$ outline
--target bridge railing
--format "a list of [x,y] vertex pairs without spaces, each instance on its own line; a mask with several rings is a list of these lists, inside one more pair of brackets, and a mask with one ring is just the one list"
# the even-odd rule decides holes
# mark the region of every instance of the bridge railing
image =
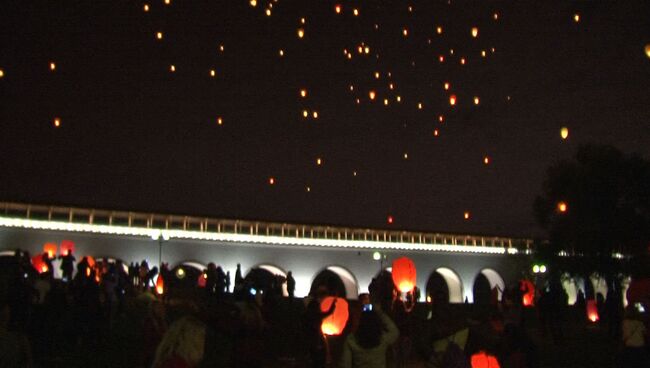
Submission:
[[529,250],[532,246],[532,240],[528,239],[488,236],[461,235],[451,234],[352,228],[342,227],[294,224],[199,217],[136,212],[39,205],[5,202],[0,202],[0,208],[5,217],[65,222],[82,224],[120,226],[157,229],[240,234],[297,238],[399,243],[449,245],[485,247],[501,247],[507,249]]

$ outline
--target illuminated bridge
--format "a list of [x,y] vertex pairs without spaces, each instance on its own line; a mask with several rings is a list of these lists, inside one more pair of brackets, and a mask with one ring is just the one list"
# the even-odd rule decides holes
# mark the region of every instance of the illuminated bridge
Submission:
[[158,264],[160,256],[172,268],[176,266],[203,268],[208,262],[213,262],[231,273],[233,280],[237,263],[241,263],[243,275],[253,269],[260,268],[275,274],[283,274],[292,270],[296,283],[296,296],[307,295],[314,282],[326,276],[337,278],[348,298],[355,299],[359,293],[366,292],[371,280],[381,268],[390,267],[393,259],[406,255],[414,261],[417,271],[417,285],[422,291],[442,288],[452,303],[483,301],[485,295],[496,288],[500,292],[505,286],[515,283],[530,264],[529,256],[532,240],[497,237],[350,228],[205,218],[199,217],[10,203],[0,202],[0,254],[9,255],[16,249],[28,250],[32,255],[42,252],[44,243],[61,243],[64,239],[74,242],[77,261],[86,254],[96,258],[119,259],[126,263],[147,260],[149,264]]

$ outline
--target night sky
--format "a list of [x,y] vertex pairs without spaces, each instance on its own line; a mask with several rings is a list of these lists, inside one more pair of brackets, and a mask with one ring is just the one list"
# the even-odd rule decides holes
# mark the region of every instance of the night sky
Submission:
[[[636,151],[648,159],[650,151],[650,59],[645,49],[650,42],[650,1],[370,1],[319,1],[182,0],[128,1],[118,0],[28,1],[3,1],[0,21],[0,200],[283,222],[518,236],[543,235],[533,219],[532,202],[541,189],[546,167],[559,159],[572,157],[581,143],[611,144],[628,153]],[[561,128],[568,128],[568,138],[562,139]]]

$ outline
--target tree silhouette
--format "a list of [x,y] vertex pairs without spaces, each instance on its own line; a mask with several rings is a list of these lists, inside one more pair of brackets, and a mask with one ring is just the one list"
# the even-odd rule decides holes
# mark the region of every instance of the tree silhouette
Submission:
[[610,280],[618,273],[621,262],[616,260],[612,255],[619,253],[625,256],[647,256],[650,243],[650,163],[637,155],[627,155],[612,146],[594,145],[584,145],[579,148],[574,159],[561,161],[549,167],[541,195],[536,198],[534,205],[535,216],[542,227],[548,231],[549,243],[540,253],[549,255],[564,251],[573,256],[577,262],[572,262],[573,267],[583,268],[572,271],[581,273],[596,272]]

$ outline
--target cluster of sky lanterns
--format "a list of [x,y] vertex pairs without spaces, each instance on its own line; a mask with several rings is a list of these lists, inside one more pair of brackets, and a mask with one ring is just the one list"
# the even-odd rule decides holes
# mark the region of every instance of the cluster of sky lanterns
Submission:
[[[359,8],[346,8],[340,4],[334,4],[333,11],[338,14],[350,13],[354,16],[360,16]],[[303,109],[302,114],[303,118],[319,119],[319,111]],[[359,54],[369,55],[371,50],[369,46],[362,42],[356,47]],[[456,94],[448,95],[449,106],[453,107],[457,105],[458,101]],[[569,131],[568,127],[562,127],[559,134],[563,140],[568,139]],[[479,28],[474,26],[470,28],[470,36],[476,39],[479,35]],[[558,212],[563,213],[568,209],[566,203],[560,201],[557,208]],[[61,127],[62,122],[60,117],[54,117],[51,124],[56,128]],[[373,102],[378,96],[378,92],[371,89],[368,93],[368,98]],[[401,30],[402,36],[409,37],[413,30],[405,26]],[[163,30],[157,30],[155,34],[155,40],[162,41],[164,37]],[[59,65],[54,61],[49,61],[49,70],[53,72],[57,70]],[[301,27],[296,30],[298,38],[303,39],[305,35],[305,28]],[[443,35],[443,25],[437,25],[434,32],[439,35]],[[581,21],[580,13],[574,13],[572,19],[576,24]],[[142,5],[143,12],[149,12],[152,8],[148,2]],[[210,77],[214,78],[218,75],[216,69],[209,69],[208,73]],[[173,73],[177,71],[177,67],[174,63],[168,65],[169,72]],[[650,59],[650,42],[644,48],[645,55]],[[353,53],[344,48],[344,56],[351,60]],[[473,104],[478,106],[481,102],[479,96],[473,96]],[[382,96],[381,100],[386,107],[390,104],[390,99]],[[450,91],[452,85],[448,82],[444,82],[444,91]],[[300,92],[300,97],[307,98],[307,90],[303,88]],[[270,1],[266,11],[269,16],[274,3]],[[487,165],[491,162],[489,156],[483,156],[483,163]],[[249,0],[250,7],[257,7],[258,3],[256,0]],[[459,57],[460,65],[465,65],[468,60],[464,57]],[[423,102],[416,102],[417,109],[421,111],[424,107]],[[279,49],[277,54],[281,57],[285,56],[285,49]],[[437,59],[442,64],[445,60],[445,56],[440,54]],[[391,82],[387,85],[391,91],[395,90],[395,84]],[[217,117],[217,125],[223,125],[223,117]],[[433,129],[433,136],[438,137],[441,132],[437,129]],[[0,78],[5,78],[5,70],[0,67]],[[495,21],[499,19],[499,14],[495,12],[491,15]],[[487,57],[487,50],[480,50],[481,57]],[[400,95],[394,95],[395,100],[400,103],[402,99]],[[375,79],[380,79],[381,74],[377,71],[374,72]],[[224,53],[224,44],[219,44],[219,51]],[[271,185],[275,184],[275,179],[271,177],[268,181]],[[439,115],[438,120],[441,124],[444,120],[443,115]],[[306,18],[299,18],[302,25],[306,24]],[[172,0],[164,0],[164,5],[170,5]],[[464,212],[464,218],[469,220],[469,212]],[[355,98],[357,104],[361,104],[361,98]],[[404,153],[403,158],[408,160],[408,153]],[[454,55],[454,49],[449,49],[450,55]],[[379,24],[374,24],[375,30],[379,29]],[[495,48],[491,47],[490,51],[494,54]],[[413,8],[409,6],[408,11],[412,12]],[[349,90],[354,90],[352,85]]]

